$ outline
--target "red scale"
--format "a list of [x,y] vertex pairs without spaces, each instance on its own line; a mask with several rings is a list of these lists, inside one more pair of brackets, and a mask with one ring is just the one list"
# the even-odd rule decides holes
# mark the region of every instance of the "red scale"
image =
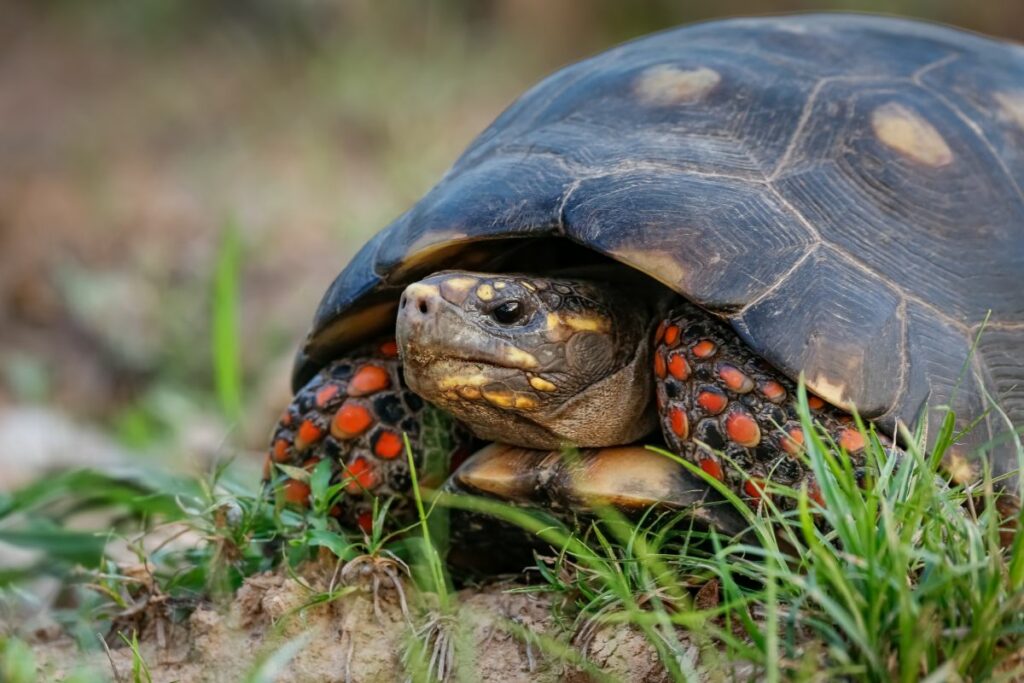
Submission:
[[[665,435],[670,448],[754,503],[765,497],[770,480],[797,490],[807,481],[810,499],[822,505],[820,492],[800,455],[804,441],[796,410],[794,383],[756,357],[728,327],[696,314],[688,320],[682,307],[680,314],[661,322],[654,352],[658,403]],[[815,395],[808,398],[815,419],[854,460],[855,467],[862,464],[865,441],[858,431],[843,421],[847,416]],[[786,509],[795,506],[795,500],[780,497],[776,504]],[[694,340],[690,346],[680,344],[685,339]],[[708,444],[710,449],[699,446],[697,442]]]
[[[333,481],[345,483],[345,495],[334,512],[344,520],[368,531],[372,522],[372,497],[408,494],[409,475],[403,434],[407,429],[415,461],[421,463],[419,413],[423,405],[402,385],[397,343],[390,339],[370,345],[346,359],[327,366],[297,394],[276,427],[264,470],[264,480],[283,476],[272,464],[279,463],[310,469],[323,457],[335,464]],[[284,479],[281,483],[283,499],[291,505],[309,505],[309,484],[293,479]],[[466,450],[470,438],[462,429],[453,431],[453,452]],[[401,501],[391,511],[401,518]]]

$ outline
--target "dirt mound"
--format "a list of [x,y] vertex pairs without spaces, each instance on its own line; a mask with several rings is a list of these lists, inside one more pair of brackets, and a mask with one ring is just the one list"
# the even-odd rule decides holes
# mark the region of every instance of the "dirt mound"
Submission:
[[[293,578],[280,571],[250,577],[226,607],[200,606],[180,625],[153,617],[142,621],[138,650],[155,683],[177,681],[213,682],[247,680],[259,671],[275,682],[328,681],[347,682],[425,680],[424,674],[448,680],[487,681],[591,681],[597,669],[612,680],[656,681],[669,680],[652,646],[637,629],[607,625],[589,631],[585,643],[573,643],[580,651],[568,654],[552,643],[569,641],[571,625],[553,616],[551,596],[541,593],[515,591],[522,586],[512,582],[498,582],[458,592],[449,611],[429,606],[431,596],[415,593],[411,583],[402,579],[398,590],[387,575],[372,571],[358,572],[350,586],[340,580],[340,572],[312,566]],[[83,667],[83,656],[71,640],[63,637],[32,645],[41,669],[52,680],[62,680]],[[86,655],[93,667],[120,681],[132,680],[132,670],[138,663],[130,646],[111,642],[109,651]],[[695,645],[689,654],[696,659]]]

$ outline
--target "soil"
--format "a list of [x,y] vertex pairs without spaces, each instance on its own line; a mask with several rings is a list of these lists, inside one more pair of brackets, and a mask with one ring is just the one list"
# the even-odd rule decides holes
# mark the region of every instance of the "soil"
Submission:
[[[403,663],[412,643],[423,643],[430,657],[436,653],[447,662],[445,680],[520,682],[568,681],[581,683],[595,679],[589,672],[545,651],[544,638],[556,637],[564,643],[567,633],[552,614],[552,597],[543,593],[511,592],[518,584],[504,580],[457,593],[456,607],[447,618],[424,606],[423,595],[416,596],[408,581],[403,580],[401,597],[383,572],[376,575],[380,582],[375,608],[372,571],[361,572],[349,587],[343,586],[335,569],[311,565],[295,578],[280,572],[251,576],[226,607],[199,606],[184,623],[174,624],[151,615],[141,623],[140,651],[155,683],[178,681],[214,682],[246,680],[263,664],[270,680],[285,682],[318,681],[359,682],[408,680],[410,669]],[[605,626],[589,632],[585,643],[573,643],[592,665],[615,681],[669,681],[654,649],[638,630],[620,626]],[[67,636],[47,637],[42,634],[33,646],[41,671],[50,680],[61,681],[83,667],[83,654]],[[130,648],[112,636],[107,653],[101,650],[84,655],[91,666],[118,681],[132,681],[133,654]],[[345,593],[336,599],[311,605],[313,598],[330,590],[332,580]],[[298,649],[290,660],[267,663],[276,651],[284,660],[290,646]],[[698,649],[681,633],[679,637],[695,660]],[[408,601],[408,611],[402,608],[403,597]],[[444,644],[456,643],[449,653]]]

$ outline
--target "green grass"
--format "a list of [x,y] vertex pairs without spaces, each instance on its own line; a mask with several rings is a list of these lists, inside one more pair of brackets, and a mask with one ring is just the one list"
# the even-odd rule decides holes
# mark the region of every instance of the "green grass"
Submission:
[[239,312],[238,286],[242,247],[238,227],[232,222],[228,222],[222,232],[222,238],[211,287],[211,352],[216,393],[225,416],[232,420],[237,420],[242,412],[243,401]]
[[[552,551],[537,559],[530,583],[518,589],[549,594],[558,631],[540,637],[510,622],[504,626],[543,656],[602,676],[585,657],[587,643],[603,628],[632,627],[648,641],[673,680],[696,680],[707,666],[723,672],[728,662],[745,662],[765,680],[815,680],[836,677],[886,681],[1005,679],[1021,646],[1024,627],[1024,545],[1019,534],[1006,548],[1000,545],[1000,521],[987,484],[968,491],[944,479],[938,463],[956,435],[944,428],[930,455],[918,447],[923,434],[909,435],[903,457],[891,458],[870,427],[861,423],[874,473],[862,487],[839,449],[814,427],[803,391],[800,396],[807,459],[818,480],[825,507],[811,501],[805,491],[771,487],[758,511],[723,491],[748,519],[749,531],[734,539],[694,528],[684,514],[651,511],[640,520],[627,520],[612,510],[598,510],[592,521],[572,528],[546,515],[488,500],[413,488],[418,522],[407,529],[389,530],[387,501],[375,508],[373,530],[366,535],[341,527],[329,512],[344,494],[344,482],[332,482],[328,465],[285,474],[306,479],[312,490],[310,509],[302,512],[261,494],[253,482],[235,482],[230,467],[219,467],[198,482],[148,470],[114,475],[82,470],[21,490],[0,502],[0,540],[42,551],[38,566],[0,579],[8,609],[14,610],[20,583],[40,567],[66,581],[79,603],[61,611],[60,618],[73,632],[108,629],[135,644],[118,615],[159,594],[178,620],[202,600],[226,601],[246,576],[278,566],[294,568],[306,561],[332,556],[337,565],[386,558],[395,573],[411,572],[417,590],[410,596],[407,662],[413,681],[449,677],[477,656],[460,620],[458,595],[442,557],[444,526],[432,523],[444,508],[462,508],[497,517],[551,543]],[[152,567],[153,584],[140,585],[104,559],[104,545],[112,538],[124,537]],[[170,526],[195,533],[200,540],[189,546],[144,547],[145,532]],[[84,510],[112,512],[116,531],[92,532],[68,525]],[[296,656],[302,644],[295,640],[254,664],[254,681]],[[4,642],[4,664],[12,681],[28,663],[14,632]],[[297,611],[345,597],[352,589],[334,582],[326,592],[315,593]],[[795,496],[796,508],[785,512],[777,502]],[[149,675],[140,657],[137,676]]]

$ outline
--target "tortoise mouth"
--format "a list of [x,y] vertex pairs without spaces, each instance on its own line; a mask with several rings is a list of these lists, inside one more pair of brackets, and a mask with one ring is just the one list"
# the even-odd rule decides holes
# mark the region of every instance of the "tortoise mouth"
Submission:
[[483,360],[433,355],[430,359],[423,362],[403,357],[403,363],[406,382],[413,391],[430,401],[436,401],[438,394],[447,394],[449,398],[460,397],[466,399],[477,399],[484,388],[493,383],[507,384],[514,379],[524,377],[520,369],[507,367]]
[[511,372],[520,373],[526,372],[529,368],[493,358],[487,358],[480,355],[444,350],[439,351],[435,349],[424,350],[417,344],[411,342],[401,348],[402,363],[407,367],[414,366],[420,369],[426,369],[439,364],[448,364],[454,366],[481,366],[497,370],[507,370]]

